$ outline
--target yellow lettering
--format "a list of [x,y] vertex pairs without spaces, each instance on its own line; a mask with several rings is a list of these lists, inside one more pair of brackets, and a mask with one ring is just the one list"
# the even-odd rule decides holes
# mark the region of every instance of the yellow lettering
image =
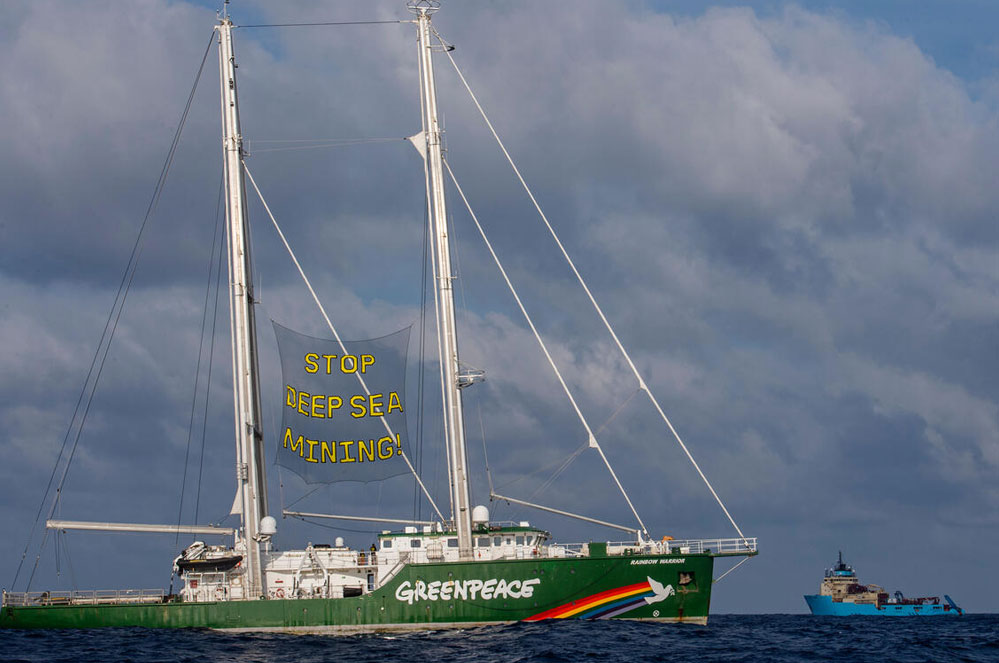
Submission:
[[361,370],[362,374],[366,372],[367,369],[375,363],[375,359],[373,355],[364,354],[360,356],[361,366]]
[[[356,373],[358,364],[356,355],[344,355],[340,360],[340,371],[346,374]],[[349,367],[347,366],[349,361]]]
[[383,395],[379,393],[380,394],[372,394],[369,398],[370,412],[370,416],[384,416],[384,412],[382,411],[383,401],[382,402]]
[[310,416],[313,417],[322,418],[325,416],[322,410],[317,411],[317,406],[321,407],[326,398],[323,394],[312,395],[310,401],[311,405],[310,410]]
[[297,406],[297,410],[300,414],[308,416],[309,414],[307,408],[308,402],[310,399],[311,395],[305,392],[299,391],[298,394]]
[[343,402],[341,397],[334,395],[330,395],[328,398],[328,417],[332,419],[332,410],[338,409],[342,406]]
[[305,362],[305,369],[307,373],[313,374],[317,373],[319,369],[317,361],[319,357],[316,353],[309,353],[304,356]]
[[326,374],[328,375],[332,373],[332,360],[337,358],[338,355],[333,354],[329,355],[324,354],[323,357],[326,361]]
[[328,457],[330,463],[336,463],[335,453],[336,443],[334,442],[331,443],[324,440],[320,442],[321,447],[320,462],[325,463]]
[[290,451],[293,453],[297,450],[300,456],[304,456],[304,436],[298,436],[297,440],[293,436],[290,427],[288,427],[284,435],[283,442],[283,448],[290,448]]
[[286,385],[286,406],[294,408],[296,405],[296,390],[292,387],[290,385]]
[[375,461],[375,442],[372,438],[368,440],[357,440],[358,448],[359,461],[363,462],[366,456],[368,461]]
[[391,458],[394,454],[394,448],[391,446],[393,441],[390,437],[383,437],[378,440],[378,458],[384,460]]
[[400,398],[397,392],[390,392],[387,413],[390,414],[395,410],[403,412],[403,407],[402,407]]
[[349,447],[354,444],[354,440],[346,440],[344,441],[339,441],[338,443],[343,449],[344,454],[340,462],[356,462],[356,459],[350,456],[350,451]]
[[351,412],[351,416],[355,418],[362,418],[366,416],[367,412],[365,404],[365,395],[355,395],[350,398],[350,403],[354,411]]
[[308,462],[317,463],[320,461],[314,457],[314,450],[315,446],[319,443],[319,441],[306,439],[305,441],[309,446],[309,452],[308,457],[304,458]]

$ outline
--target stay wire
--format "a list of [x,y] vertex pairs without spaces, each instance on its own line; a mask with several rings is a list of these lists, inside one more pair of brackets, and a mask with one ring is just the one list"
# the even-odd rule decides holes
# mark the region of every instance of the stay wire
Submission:
[[210,399],[214,358],[214,351],[217,334],[218,307],[220,298],[219,294],[221,290],[221,269],[225,254],[225,243],[224,238],[219,242],[219,259],[217,265],[215,295],[211,340],[209,352],[209,358],[208,373],[206,379],[206,389],[202,422],[201,445],[197,493],[194,519],[197,524],[200,511],[200,500],[206,443],[208,414]]
[[294,501],[288,504],[286,508],[290,508],[301,502],[325,487],[327,487],[326,484],[321,484],[303,495]]
[[587,434],[589,447],[595,449],[600,456],[611,477],[637,521],[643,533],[648,533],[647,529],[604,452],[557,364],[517,291],[463,191],[447,160],[443,159],[443,164],[457,192],[461,198],[485,245],[532,333],[575,413]]
[[[504,484],[498,486],[498,489],[503,490],[519,482],[545,473],[552,469],[554,477],[558,475],[582,453],[589,448],[587,443],[584,443],[565,457],[527,474],[520,476]],[[551,482],[546,478],[545,483]]]
[[258,24],[238,25],[232,26],[235,28],[274,28],[297,27],[309,27],[332,26],[355,25],[397,24],[410,23],[414,21],[398,19],[396,20],[349,21],[311,22],[293,23]]
[[[261,192],[244,160],[242,162],[243,170],[250,182],[271,222],[288,253],[319,311],[342,351],[346,354],[346,349],[339,332],[326,311],[286,237]],[[444,518],[409,458],[403,449],[399,449],[396,454],[401,457],[422,488],[428,500],[442,522]],[[364,379],[359,373],[355,373],[358,382],[364,390],[366,395],[370,396],[371,391]],[[394,437],[394,433],[391,427],[383,418],[381,423],[390,437]]]
[[[422,250],[422,271],[420,317],[420,329],[419,340],[417,385],[418,383],[417,404],[418,421],[416,441],[417,465],[417,472],[422,474],[423,466],[423,454],[425,422],[424,412],[425,386],[425,361],[427,286],[428,282],[429,266],[428,256],[430,228],[428,206],[424,204],[424,214]],[[422,520],[422,500],[418,484],[414,483],[414,520]]]
[[[407,138],[386,138],[382,139],[368,139],[346,140],[335,142],[316,141],[306,145],[295,145],[280,147],[274,147],[258,149],[249,148],[247,152],[256,155],[264,153],[312,150],[317,149],[347,147],[359,145],[375,144],[393,142],[397,142],[401,140],[407,140]],[[285,141],[288,142],[301,142],[299,141]],[[255,142],[265,142],[263,141],[252,141]]]
[[73,565],[72,564],[71,556],[68,541],[69,536],[68,532],[64,531],[62,533],[62,547],[66,562],[66,566],[69,573],[71,586],[75,592],[78,588],[78,586]]
[[[545,226],[571,269],[637,380],[639,388],[643,390],[696,471],[701,478],[735,530],[745,542],[746,537],[700,467],[654,395],[648,387],[629,354],[620,340],[570,256],[512,158],[451,54],[446,47],[444,51],[465,88],[525,191],[533,204]],[[641,520],[603,453],[601,448],[597,446],[599,452],[640,524]],[[446,46],[441,38],[437,35],[442,44]],[[647,531],[642,523],[642,529]]]
[[481,405],[481,399],[476,398],[476,407],[480,426],[480,430],[482,442],[484,462],[490,494],[491,496],[494,492],[494,489],[487,449],[486,441],[486,437],[484,429],[484,424]]
[[355,529],[339,526],[329,525],[315,520],[311,520],[305,517],[299,516],[290,516],[297,519],[298,519],[311,525],[314,525],[326,529],[337,531],[342,531],[365,534],[379,534],[381,530],[377,529],[370,529],[366,530],[362,529]]
[[712,585],[719,582],[728,575],[734,571],[743,564],[753,558],[748,556],[737,563],[730,568],[725,572],[718,577],[712,580]]
[[201,368],[204,351],[205,337],[215,264],[215,247],[218,240],[220,211],[224,184],[224,179],[220,179],[216,206],[213,238],[209,255],[203,310],[199,340],[198,356],[196,362],[194,392],[192,396],[187,439],[177,519],[177,531],[175,537],[175,549],[179,548],[180,527],[182,523],[184,500],[191,448],[194,437],[195,419],[197,410],[199,390],[201,379]]
[[[19,576],[55,476],[75,426],[77,431],[53,500],[50,514],[54,511],[63,487],[101,376],[106,358],[132,283],[143,246],[143,239],[147,226],[157,207],[187,118],[215,36],[213,29],[175,133],[133,246],[98,345],[72,416],[53,470],[44,493],[23,554],[12,583],[12,589]],[[48,537],[47,529],[26,586],[27,592],[35,574],[42,550]],[[77,427],[76,423],[81,405],[86,398],[87,402]]]

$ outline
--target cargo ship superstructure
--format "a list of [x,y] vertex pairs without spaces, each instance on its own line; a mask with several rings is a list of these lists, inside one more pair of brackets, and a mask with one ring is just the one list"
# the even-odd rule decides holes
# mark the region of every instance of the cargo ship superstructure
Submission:
[[907,598],[898,590],[891,597],[881,586],[873,584],[861,585],[853,568],[844,563],[840,551],[837,563],[826,571],[820,586],[820,594],[804,596],[813,615],[828,616],[853,616],[860,615],[883,616],[906,616],[963,615],[963,610],[946,594],[942,603],[939,597],[921,597]]

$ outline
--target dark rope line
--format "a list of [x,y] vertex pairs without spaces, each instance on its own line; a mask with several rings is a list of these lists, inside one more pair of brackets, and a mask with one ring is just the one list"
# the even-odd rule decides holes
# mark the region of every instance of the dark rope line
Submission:
[[310,520],[305,517],[297,516],[292,516],[295,518],[309,524],[336,531],[342,531],[365,534],[372,534],[377,535],[382,531],[378,529],[368,529],[370,530],[354,529],[345,527],[328,525],[324,523]]
[[307,493],[297,499],[289,504],[284,508],[290,508],[301,502],[325,487],[329,486],[326,484],[321,484],[314,488]]
[[[219,259],[217,265],[215,295],[211,340],[209,352],[209,360],[204,407],[202,422],[200,459],[196,502],[195,509],[195,522],[197,524],[200,510],[200,501],[206,443],[208,414],[211,389],[211,379],[213,370],[215,342],[217,333],[218,308],[219,304],[221,287],[221,271],[225,250],[225,240],[224,235],[219,243]],[[221,190],[217,213],[221,207]]]
[[[220,179],[215,214],[213,238],[209,258],[205,297],[199,342],[198,360],[196,366],[194,392],[192,398],[187,444],[179,503],[177,522],[178,531],[175,536],[175,553],[180,553],[179,540],[187,478],[191,446],[193,439],[199,391],[201,362],[204,355],[205,333],[212,289],[213,273],[215,269],[215,246],[225,242],[219,242],[221,209],[224,189],[224,174]],[[205,430],[209,395],[217,315],[218,289],[218,278],[216,277],[216,295],[215,304],[212,308],[212,334],[208,357],[208,367],[206,379],[205,414],[202,427],[201,443],[194,523],[196,524],[199,510],[204,458]],[[175,567],[171,567],[168,593],[172,595],[175,576]],[[219,273],[223,253],[219,252]]]
[[[213,29],[177,129],[158,179],[127,263],[100,340],[71,420],[55,465],[29,536],[21,562],[18,567],[12,587],[19,576],[25,557],[58,468],[63,456],[89,385],[89,394],[63,474],[59,482],[50,512],[54,511],[82,432],[104,365],[134,275],[137,262],[142,250],[142,240],[149,221],[157,205],[179,141],[180,135],[193,102],[194,94],[201,76],[216,33]],[[26,592],[35,574],[48,534],[46,530],[27,585]],[[95,366],[98,372],[94,376]]]
[[71,585],[74,591],[78,590],[78,584],[77,582],[74,568],[72,564],[68,541],[69,533],[64,531],[62,534],[63,544],[62,546],[66,561],[66,565],[69,572]]
[[398,20],[355,21],[321,22],[291,23],[267,24],[234,25],[233,28],[267,28],[290,27],[338,26],[343,25],[364,25],[387,24],[397,24],[410,23],[413,21],[400,19]]
[[373,142],[407,140],[407,137],[359,137],[355,138],[315,138],[293,139],[266,139],[254,138],[245,142],[256,144],[259,143],[343,143]]
[[273,147],[257,149],[250,148],[249,152],[256,154],[275,152],[311,150],[317,149],[347,147],[359,145],[393,142],[397,142],[400,140],[408,140],[405,138],[385,138],[383,139],[360,139],[352,141],[332,142],[319,142],[309,145],[298,145],[279,147]]
[[214,231],[209,258],[205,290],[202,321],[199,336],[199,350],[196,364],[194,390],[191,403],[189,423],[180,494],[177,521],[178,530],[175,537],[175,548],[179,548],[180,526],[182,524],[184,500],[191,448],[194,437],[195,421],[197,409],[199,388],[201,381],[201,371],[202,359],[204,355],[205,335],[211,296],[215,257],[215,248],[219,233],[219,211],[221,207],[224,179],[220,178],[214,226]]
[[[425,424],[424,404],[425,394],[425,354],[427,290],[429,267],[428,255],[429,251],[429,236],[430,232],[428,206],[425,199],[424,210],[424,225],[422,255],[422,282],[421,291],[418,377],[417,411],[419,415],[419,423],[417,429],[416,449],[417,453],[417,473],[422,475],[423,461],[423,448]],[[414,482],[414,520],[422,520],[422,498],[419,488],[418,482]]]

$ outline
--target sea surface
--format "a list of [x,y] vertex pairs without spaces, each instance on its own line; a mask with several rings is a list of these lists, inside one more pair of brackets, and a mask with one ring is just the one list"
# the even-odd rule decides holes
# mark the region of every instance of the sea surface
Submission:
[[0,660],[54,663],[131,661],[147,663],[220,663],[224,662],[353,663],[403,661],[417,663],[456,662],[671,661],[801,661],[874,662],[999,661],[999,615],[974,615],[957,618],[814,617],[801,615],[711,616],[709,626],[649,624],[623,621],[603,622],[573,621],[521,624],[454,631],[431,631],[399,635],[327,636],[271,634],[234,634],[201,630],[112,629],[81,631],[0,631]]

